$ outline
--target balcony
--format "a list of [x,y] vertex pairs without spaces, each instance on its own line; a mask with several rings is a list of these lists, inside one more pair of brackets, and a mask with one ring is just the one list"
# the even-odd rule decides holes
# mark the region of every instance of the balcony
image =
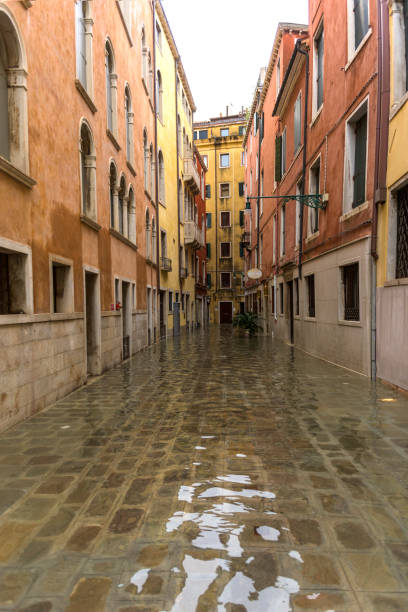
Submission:
[[198,249],[205,246],[204,241],[204,234],[203,230],[200,230],[195,222],[196,221],[185,221],[184,226],[184,244],[194,249]]
[[168,272],[172,270],[172,260],[169,258],[165,257],[161,257],[160,260],[160,267],[162,271],[164,271]]
[[180,278],[185,279],[186,279],[188,275],[188,271],[187,268],[183,267],[180,267]]
[[193,156],[185,156],[184,159],[184,182],[188,184],[192,191],[197,195],[200,191],[200,177],[198,171],[195,166],[193,162]]

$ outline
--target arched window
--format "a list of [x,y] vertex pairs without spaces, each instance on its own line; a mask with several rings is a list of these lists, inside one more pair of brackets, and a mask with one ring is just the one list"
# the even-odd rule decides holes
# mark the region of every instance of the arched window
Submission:
[[163,205],[165,202],[165,175],[164,160],[163,156],[162,151],[159,151],[158,158],[158,176],[159,186],[158,184],[159,190],[159,200]]
[[155,219],[156,218],[152,217],[152,226],[151,230],[152,244],[151,246],[152,260],[155,264],[156,262],[156,230]]
[[134,151],[133,128],[133,122],[134,114],[132,108],[132,102],[131,98],[130,89],[128,85],[125,88],[125,115],[126,125],[126,149],[127,159],[133,166],[134,160]]
[[163,120],[163,90],[162,77],[160,71],[157,72],[156,94],[157,100],[156,99],[157,107],[157,113],[160,120]]
[[149,156],[150,164],[150,194],[154,199],[154,185],[155,187],[154,174],[155,170],[154,165],[153,146],[154,145],[150,144]]
[[128,238],[136,245],[136,216],[135,199],[134,192],[132,187],[130,187],[128,197]]
[[145,191],[148,191],[149,181],[149,153],[146,128],[145,130],[144,128],[143,135],[143,141],[144,163],[144,187]]
[[189,190],[185,189],[184,194],[184,219],[187,221],[191,220],[189,216],[189,196],[188,191]]
[[141,53],[142,61],[142,77],[144,81],[144,82],[147,89],[147,85],[148,77],[147,79],[148,72],[148,68],[147,64],[148,58],[148,50],[146,44],[146,38],[145,31],[144,27],[142,27],[141,36],[141,44],[142,50],[141,48],[142,54]]
[[96,220],[96,160],[93,139],[91,131],[87,123],[84,120],[81,125],[80,136],[80,151],[81,177],[82,214],[89,218]]
[[181,223],[183,220],[183,189],[181,180],[179,178],[178,185],[178,196],[179,212],[179,216]]
[[106,41],[105,50],[105,70],[106,84],[107,106],[107,126],[109,131],[117,138],[117,76],[114,69],[115,67],[113,50],[110,41]]
[[147,208],[146,213],[146,223],[145,227],[146,239],[146,259],[150,260],[151,254],[151,248],[150,227],[150,218],[149,211]]
[[91,1],[76,0],[75,6],[76,36],[76,50],[77,78],[79,82],[91,98],[93,98],[93,62],[92,39],[92,30],[93,22],[91,12]]
[[186,132],[184,126],[183,128],[183,154],[182,152],[183,157],[186,157],[187,155],[187,149],[186,136]]
[[123,234],[124,232],[124,211],[125,205],[126,185],[124,176],[122,176],[120,182],[118,197],[118,202],[119,206],[118,210],[119,214],[119,224],[118,231]]
[[150,97],[152,98],[153,84],[153,76],[152,63],[151,54],[149,50],[148,55],[148,81],[147,86]]
[[[0,155],[27,175],[29,170],[28,157],[28,133],[27,110],[27,83],[26,60],[24,49],[17,25],[6,7],[1,4],[0,9]],[[2,168],[7,171],[6,164],[1,164]]]
[[110,167],[110,174],[109,178],[110,186],[110,223],[112,228],[117,228],[117,224],[115,221],[117,205],[118,194],[117,183],[117,173],[115,165],[112,161]]

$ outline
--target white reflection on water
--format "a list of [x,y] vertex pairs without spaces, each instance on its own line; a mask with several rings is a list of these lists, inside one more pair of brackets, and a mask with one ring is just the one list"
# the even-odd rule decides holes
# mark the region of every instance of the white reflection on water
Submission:
[[142,590],[144,585],[147,580],[150,569],[142,569],[137,572],[131,577],[130,582],[132,584],[136,586],[137,587],[137,591],[139,594]]

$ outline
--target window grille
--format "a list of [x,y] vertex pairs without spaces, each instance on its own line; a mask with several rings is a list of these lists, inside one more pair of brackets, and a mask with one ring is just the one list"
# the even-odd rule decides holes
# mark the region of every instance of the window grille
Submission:
[[408,278],[408,186],[398,191],[397,198],[397,234],[396,257],[396,278]]
[[359,264],[356,263],[351,265],[343,267],[344,304],[344,319],[351,321],[360,321],[359,302]]
[[354,178],[353,208],[357,207],[365,201],[366,179],[366,162],[367,140],[367,114],[364,114],[355,124],[355,149],[354,172]]
[[315,317],[315,279],[314,275],[311,275],[307,277],[308,292],[308,316],[311,317]]

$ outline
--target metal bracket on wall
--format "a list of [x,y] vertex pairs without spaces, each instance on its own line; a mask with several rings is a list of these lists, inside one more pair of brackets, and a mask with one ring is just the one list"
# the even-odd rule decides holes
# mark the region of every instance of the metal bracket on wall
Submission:
[[251,209],[250,202],[251,199],[255,200],[268,199],[281,199],[283,204],[284,204],[291,200],[298,201],[309,207],[322,210],[326,209],[328,201],[328,194],[311,194],[301,195],[295,194],[297,195],[292,195],[262,196],[248,196],[246,199],[246,210]]

